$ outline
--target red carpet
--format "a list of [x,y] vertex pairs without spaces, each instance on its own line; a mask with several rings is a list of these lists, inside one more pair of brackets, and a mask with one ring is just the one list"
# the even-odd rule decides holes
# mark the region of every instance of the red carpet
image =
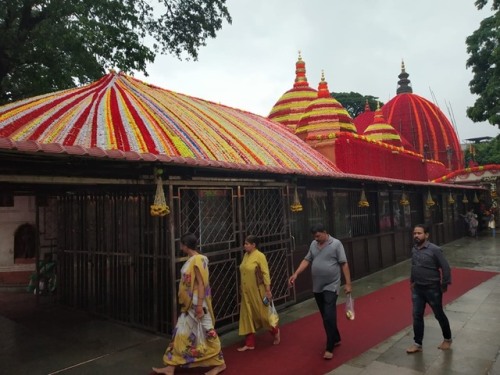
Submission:
[[[342,338],[342,345],[334,349],[334,359],[328,361],[323,359],[325,336],[320,315],[316,313],[281,327],[281,345],[272,346],[272,337],[264,332],[257,337],[257,346],[255,350],[241,353],[236,350],[237,344],[223,349],[227,367],[225,375],[323,375],[381,342],[412,324],[411,311],[411,300],[408,280],[404,280],[362,297],[356,298],[354,289],[356,319],[348,322],[344,314],[344,305],[338,305],[338,323]],[[444,304],[449,303],[495,275],[496,273],[453,268],[452,273],[453,283],[444,295]]]

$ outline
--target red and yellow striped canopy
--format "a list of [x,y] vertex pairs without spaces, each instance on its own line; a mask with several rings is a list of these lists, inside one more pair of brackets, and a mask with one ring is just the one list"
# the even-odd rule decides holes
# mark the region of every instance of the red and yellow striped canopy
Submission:
[[82,87],[48,94],[16,102],[0,107],[0,148],[51,152],[130,159],[156,160],[168,162],[239,169],[326,176],[341,174],[334,165],[280,125],[254,114],[163,89],[140,81],[124,74],[111,72],[98,81]]

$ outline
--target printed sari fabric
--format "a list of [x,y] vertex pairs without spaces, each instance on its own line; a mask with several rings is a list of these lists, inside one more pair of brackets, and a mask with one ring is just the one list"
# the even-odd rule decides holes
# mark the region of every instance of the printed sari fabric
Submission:
[[[178,296],[181,307],[181,313],[179,317],[170,342],[163,357],[163,361],[165,365],[184,367],[205,367],[218,366],[224,363],[220,340],[214,328],[214,315],[211,300],[211,292],[209,284],[208,259],[203,255],[199,254],[188,258],[181,270],[181,280],[179,285]],[[196,319],[195,308],[198,302],[197,288],[195,282],[195,268],[199,269],[205,289],[203,305],[206,312],[201,320]]]

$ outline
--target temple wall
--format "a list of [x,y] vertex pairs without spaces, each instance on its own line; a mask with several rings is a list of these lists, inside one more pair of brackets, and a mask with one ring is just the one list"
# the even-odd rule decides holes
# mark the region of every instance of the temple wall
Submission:
[[337,133],[334,138],[324,137],[318,140],[309,139],[308,142],[313,148],[335,164],[341,171],[348,173],[417,181],[429,181],[445,175],[449,172],[442,163],[434,161],[428,161],[423,159],[422,155],[412,152],[406,152],[401,148],[396,147],[383,143],[369,141],[364,137],[360,137],[347,133]]

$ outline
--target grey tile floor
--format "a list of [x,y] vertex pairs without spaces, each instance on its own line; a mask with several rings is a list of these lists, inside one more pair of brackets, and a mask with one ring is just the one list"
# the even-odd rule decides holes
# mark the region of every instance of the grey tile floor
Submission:
[[[454,340],[451,351],[443,351],[436,349],[442,338],[440,328],[432,313],[425,318],[424,349],[422,353],[407,355],[405,349],[412,344],[413,331],[411,325],[368,351],[328,373],[327,375],[478,375],[500,375],[500,274],[478,286],[446,306],[445,310],[450,321]],[[442,247],[446,256],[452,266],[500,272],[500,238],[482,237],[479,240],[464,238]],[[408,261],[356,282],[356,289],[368,289],[381,287],[408,276],[409,266]]]
[[[79,374],[86,375],[115,374],[126,375],[147,374],[152,366],[161,364],[161,356],[167,344],[166,338],[94,318],[80,312],[64,310],[50,304],[37,310],[36,317],[18,307],[26,302],[26,295],[0,291],[0,375],[20,374],[41,375],[53,374],[74,375]],[[460,374],[475,375],[500,375],[500,274],[465,294],[445,307],[451,323],[454,339],[452,350],[444,353],[435,347],[441,340],[439,326],[432,316],[427,316],[423,353],[408,356],[404,350],[412,343],[412,329],[408,327],[362,354],[332,371],[326,375],[456,375]],[[500,272],[500,237],[495,238],[485,235],[478,239],[464,238],[442,247],[452,266]],[[409,265],[407,261],[354,282],[355,294],[361,296],[408,277]],[[280,312],[280,320],[283,324],[317,312],[314,300],[309,300]],[[230,345],[240,340],[235,330],[221,335],[223,346]],[[13,313],[17,314],[15,320],[10,318]],[[52,322],[55,314],[58,318],[57,322]]]

